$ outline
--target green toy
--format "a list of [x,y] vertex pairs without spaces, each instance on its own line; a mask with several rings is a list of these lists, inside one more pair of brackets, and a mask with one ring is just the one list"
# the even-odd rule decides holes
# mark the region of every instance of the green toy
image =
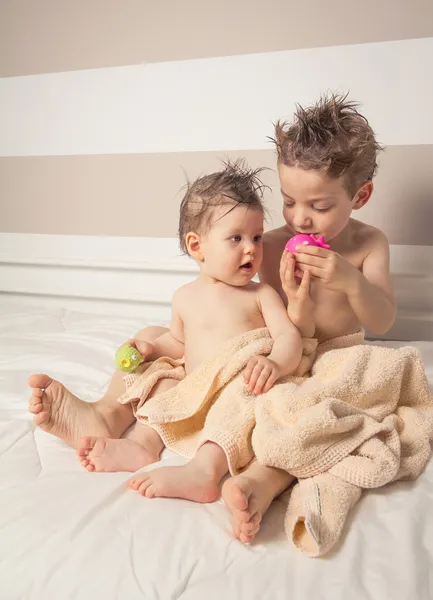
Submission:
[[116,353],[115,358],[116,367],[120,370],[129,373],[134,371],[145,360],[135,347],[128,345],[126,345],[119,348]]

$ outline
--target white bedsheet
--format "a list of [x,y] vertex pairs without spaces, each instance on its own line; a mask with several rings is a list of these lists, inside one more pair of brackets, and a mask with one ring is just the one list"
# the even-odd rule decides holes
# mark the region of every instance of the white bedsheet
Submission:
[[[238,600],[321,599],[430,600],[433,595],[433,460],[417,482],[396,484],[366,494],[352,514],[342,545],[329,558],[317,560],[305,558],[289,544],[283,531],[284,500],[277,500],[266,516],[256,543],[246,547],[232,537],[228,511],[221,501],[208,506],[172,499],[146,499],[124,487],[129,474],[97,474],[84,472],[71,449],[61,441],[34,428],[27,410],[27,376],[33,372],[46,372],[66,383],[81,399],[96,400],[106,387],[113,369],[113,352],[119,343],[142,326],[145,321],[98,316],[52,308],[21,309],[6,300],[0,303],[0,600],[85,600],[90,599],[209,600],[225,598]],[[433,385],[433,342],[416,342],[424,356],[428,378]],[[182,460],[166,451],[162,460],[167,464],[180,464]]]

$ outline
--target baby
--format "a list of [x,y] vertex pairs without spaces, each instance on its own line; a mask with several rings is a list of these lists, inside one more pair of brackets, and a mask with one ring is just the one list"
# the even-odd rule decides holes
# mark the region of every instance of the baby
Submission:
[[[226,342],[243,333],[264,327],[268,328],[273,341],[272,351],[268,356],[258,355],[249,361],[244,372],[244,384],[253,395],[267,392],[278,379],[294,372],[299,365],[302,353],[302,344],[299,331],[290,320],[283,302],[276,291],[268,285],[251,281],[262,265],[263,250],[262,246],[264,211],[262,200],[262,185],[258,178],[258,172],[247,169],[240,161],[233,164],[227,163],[222,171],[202,177],[189,185],[180,207],[179,234],[181,249],[199,263],[200,274],[194,281],[183,286],[174,293],[172,304],[172,318],[169,331],[153,342],[140,345],[140,350],[148,362],[166,356],[176,359],[184,357],[186,376],[198,368],[205,360],[212,357]],[[217,444],[208,440],[187,465],[180,467],[166,467],[140,474],[132,479],[131,486],[147,496],[172,496],[207,502],[214,501],[219,495],[219,482],[229,469],[225,451]],[[128,439],[112,439],[94,440],[90,445],[86,437],[78,451],[82,464],[89,470],[136,470],[148,464],[150,456],[157,460],[163,447],[162,439],[154,429],[137,421]],[[158,381],[152,392],[152,396],[177,385],[177,380],[167,378]],[[93,448],[102,443],[105,450],[94,465]],[[309,276],[307,271],[301,291],[305,290],[308,297]],[[295,301],[290,310],[299,310]]]

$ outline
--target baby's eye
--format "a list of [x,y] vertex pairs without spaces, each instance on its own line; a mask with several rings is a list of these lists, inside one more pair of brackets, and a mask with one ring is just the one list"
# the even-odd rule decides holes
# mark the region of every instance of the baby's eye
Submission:
[[254,238],[254,242],[260,242],[262,239],[262,235],[256,235]]
[[230,237],[231,241],[236,242],[240,242],[241,240],[241,236],[239,235],[235,235],[235,236]]

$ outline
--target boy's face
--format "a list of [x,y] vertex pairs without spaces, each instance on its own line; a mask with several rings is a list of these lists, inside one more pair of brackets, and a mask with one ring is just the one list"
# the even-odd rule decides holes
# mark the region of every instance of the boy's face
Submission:
[[331,179],[324,173],[314,170],[305,170],[298,167],[291,167],[279,164],[278,169],[284,204],[283,209],[283,215],[291,233],[317,234],[323,235],[326,241],[331,241],[343,231],[348,222],[353,209],[358,208],[356,198],[352,199],[344,185],[342,179]]
[[210,230],[207,234],[201,237],[200,247],[202,255],[201,269],[204,274],[213,279],[235,286],[244,286],[257,274],[261,264],[263,255],[262,241],[264,222],[263,212],[259,209],[240,205],[235,206],[225,205],[215,209]]

